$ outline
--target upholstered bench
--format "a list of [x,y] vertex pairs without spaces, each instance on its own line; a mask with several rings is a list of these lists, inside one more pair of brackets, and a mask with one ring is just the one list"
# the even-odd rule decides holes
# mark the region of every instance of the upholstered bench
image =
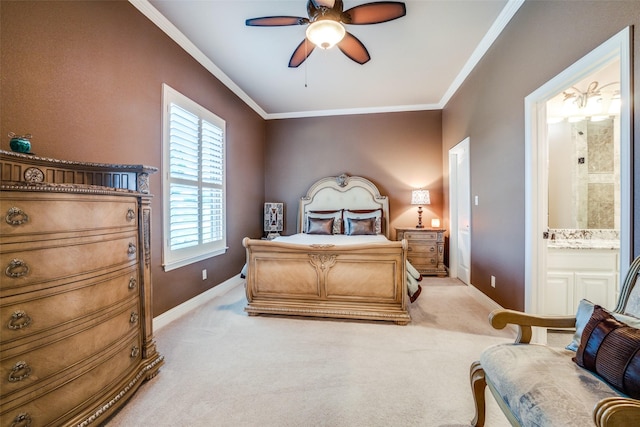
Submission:
[[[513,426],[585,427],[590,425],[603,426],[640,426],[640,332],[640,286],[635,287],[640,271],[640,257],[633,262],[625,279],[616,308],[611,313],[583,299],[575,316],[554,317],[530,315],[512,310],[494,310],[489,317],[491,325],[498,330],[511,323],[518,326],[519,333],[515,343],[495,345],[484,350],[479,361],[472,363],[470,374],[471,384],[476,407],[476,415],[472,422],[472,426],[483,427],[485,419],[485,389],[487,385],[507,418]],[[573,340],[565,349],[530,343],[533,326],[552,328],[577,328]]]

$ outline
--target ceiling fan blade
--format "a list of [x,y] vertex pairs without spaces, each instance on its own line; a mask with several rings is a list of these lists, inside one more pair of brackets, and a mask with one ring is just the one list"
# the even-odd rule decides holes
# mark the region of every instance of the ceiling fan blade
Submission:
[[338,48],[348,57],[354,61],[360,64],[364,64],[370,60],[370,56],[366,48],[361,41],[351,34],[348,31],[342,41],[337,44]]
[[291,68],[296,68],[305,61],[315,48],[315,45],[306,38],[298,45],[298,46],[292,55],[288,66]]
[[369,3],[357,6],[356,6],[343,12],[343,21],[347,24],[363,25],[364,24],[373,24],[385,22],[399,18],[406,15],[406,7],[404,3],[391,1],[384,1],[380,2]]
[[309,23],[308,18],[297,17],[291,16],[270,16],[268,17],[261,17],[249,19],[245,21],[246,26],[280,26],[301,25]]

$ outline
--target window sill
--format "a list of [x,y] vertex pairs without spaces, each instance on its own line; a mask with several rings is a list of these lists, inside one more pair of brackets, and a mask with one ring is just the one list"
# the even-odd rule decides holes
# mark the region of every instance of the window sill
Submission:
[[165,272],[171,271],[203,260],[217,256],[222,255],[226,253],[229,247],[227,247],[196,256],[191,257],[173,261],[163,264],[163,268]]

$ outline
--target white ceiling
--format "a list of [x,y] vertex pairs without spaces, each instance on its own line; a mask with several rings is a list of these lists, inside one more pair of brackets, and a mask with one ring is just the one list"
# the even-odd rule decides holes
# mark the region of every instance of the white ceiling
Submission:
[[[306,0],[273,1],[269,0],[129,0],[132,4],[162,29],[265,119],[380,112],[438,109],[443,107],[518,9],[524,0],[404,0],[407,12],[405,17],[384,23],[369,25],[346,25],[346,29],[364,43],[372,59],[363,65],[353,62],[337,49],[325,50],[317,48],[299,68],[289,68],[288,63],[292,53],[305,36],[306,25],[279,27],[247,27],[244,20],[255,17],[281,15],[307,17]],[[344,10],[370,1],[364,0],[344,0]]]

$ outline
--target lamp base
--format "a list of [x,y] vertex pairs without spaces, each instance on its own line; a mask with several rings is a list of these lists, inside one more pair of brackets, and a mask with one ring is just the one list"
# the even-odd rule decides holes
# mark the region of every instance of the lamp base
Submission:
[[416,226],[416,228],[424,228],[423,224],[422,223],[422,206],[419,206],[418,211],[418,223]]

